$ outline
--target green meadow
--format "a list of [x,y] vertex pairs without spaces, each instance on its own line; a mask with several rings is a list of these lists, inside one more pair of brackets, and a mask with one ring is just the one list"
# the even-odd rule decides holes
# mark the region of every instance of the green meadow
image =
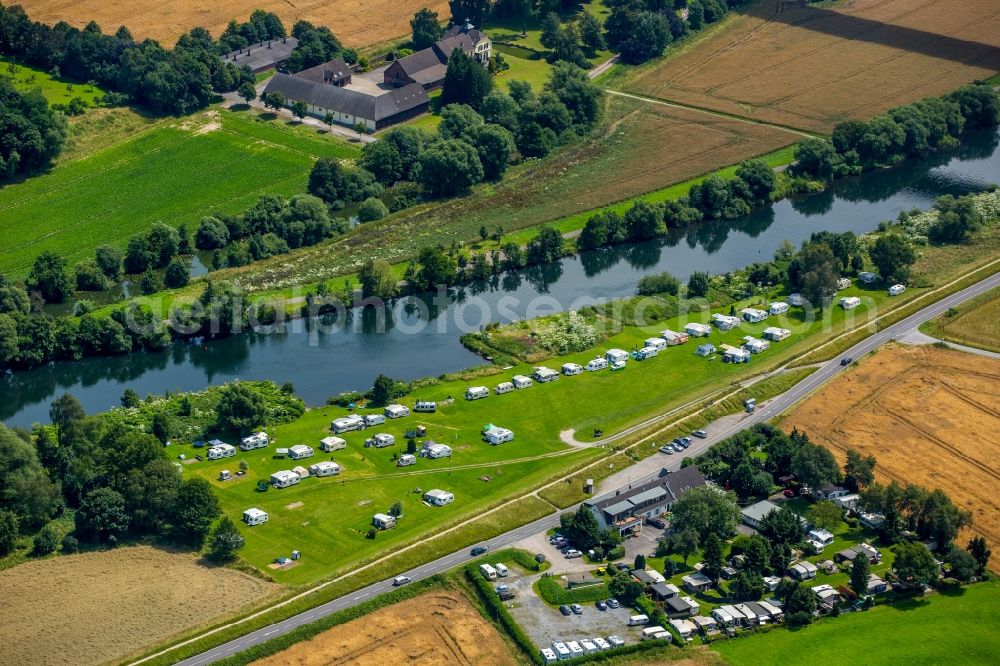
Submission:
[[35,89],[39,90],[50,104],[67,104],[74,98],[80,98],[89,106],[95,106],[99,98],[103,97],[104,91],[95,85],[77,82],[54,76],[40,69],[18,63],[12,64],[9,58],[0,56],[0,76],[12,78],[15,88],[23,92]]
[[26,275],[36,255],[45,250],[55,251],[72,263],[91,255],[95,246],[106,243],[124,247],[130,236],[159,221],[176,227],[185,222],[193,232],[201,217],[215,213],[238,213],[265,193],[287,196],[304,192],[311,164],[321,155],[351,160],[360,151],[346,142],[299,127],[264,121],[252,113],[216,110],[157,126],[74,160],[60,163],[47,173],[0,189],[0,215],[5,221],[5,241],[0,249],[0,271],[20,278]]

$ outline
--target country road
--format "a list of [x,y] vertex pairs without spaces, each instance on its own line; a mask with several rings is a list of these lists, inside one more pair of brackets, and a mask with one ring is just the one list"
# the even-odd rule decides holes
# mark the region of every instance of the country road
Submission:
[[[697,455],[715,443],[739,431],[777,416],[847,368],[839,363],[846,357],[858,359],[883,344],[903,335],[920,324],[943,313],[948,309],[1000,285],[1000,272],[935,302],[898,322],[887,327],[853,346],[833,359],[820,365],[819,369],[781,395],[761,406],[758,411],[719,431],[710,425],[705,429],[711,434],[707,439],[695,441],[685,455]],[[184,666],[201,666],[230,656],[331,614],[351,607],[391,590],[391,581],[381,581],[271,625],[266,626],[178,663]],[[484,542],[492,550],[509,546],[529,536],[546,530],[559,524],[559,511]],[[418,580],[439,574],[473,559],[467,547],[400,574]],[[663,467],[674,470],[680,467],[682,456],[664,457]],[[630,480],[633,485],[651,479],[656,473]],[[576,505],[565,510],[572,511],[580,505]]]

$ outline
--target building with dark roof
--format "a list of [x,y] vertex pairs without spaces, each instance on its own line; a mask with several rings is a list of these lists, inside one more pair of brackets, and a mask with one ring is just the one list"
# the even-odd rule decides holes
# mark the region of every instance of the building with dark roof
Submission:
[[330,61],[296,73],[294,76],[321,83],[326,83],[340,87],[350,85],[352,81],[352,69],[341,57]]
[[443,83],[447,69],[448,62],[455,49],[459,49],[485,67],[489,65],[492,43],[485,33],[476,29],[468,21],[462,26],[454,25],[446,31],[440,40],[431,46],[394,61],[384,72],[384,85],[398,87],[417,83],[427,89],[434,89]]
[[298,44],[298,40],[292,36],[278,39],[266,40],[220,56],[223,61],[229,62],[241,67],[246,65],[255,74],[272,69],[284,63]]
[[622,534],[641,530],[643,519],[652,518],[670,509],[674,503],[688,491],[693,488],[705,485],[706,481],[697,466],[690,466],[673,473],[664,468],[656,478],[648,482],[594,498],[584,503],[594,514],[602,529],[616,529]]

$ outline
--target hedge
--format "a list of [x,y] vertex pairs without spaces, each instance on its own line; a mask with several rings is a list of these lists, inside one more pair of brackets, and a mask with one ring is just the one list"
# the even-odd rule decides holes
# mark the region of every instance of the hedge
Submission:
[[543,661],[539,650],[516,622],[496,593],[491,583],[482,577],[476,563],[466,564],[465,571],[466,579],[475,589],[483,604],[489,609],[492,620],[496,621],[522,651],[536,664],[542,665]]

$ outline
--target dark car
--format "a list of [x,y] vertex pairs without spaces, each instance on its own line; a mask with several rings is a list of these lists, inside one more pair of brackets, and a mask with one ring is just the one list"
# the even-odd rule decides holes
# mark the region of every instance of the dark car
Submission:
[[708,433],[704,430],[699,429],[692,432],[691,434],[695,437],[702,439],[704,439],[708,437]]
[[471,549],[471,556],[477,556],[485,554],[490,549],[486,546],[477,546]]
[[608,607],[606,603],[600,600],[596,602],[596,608],[600,611],[606,611]]
[[787,498],[791,498],[795,496],[795,491],[791,488],[785,488],[783,491],[783,495]]
[[562,615],[567,616],[571,615],[572,611],[568,605],[562,605],[558,608],[562,614]]
[[686,448],[694,441],[689,437],[683,437],[679,439],[679,441],[685,449]]
[[658,518],[651,518],[647,520],[648,524],[659,529],[663,529],[667,526],[664,521]]
[[842,359],[841,358],[840,365],[842,366],[846,366],[850,365],[853,361],[853,357],[846,357]]

